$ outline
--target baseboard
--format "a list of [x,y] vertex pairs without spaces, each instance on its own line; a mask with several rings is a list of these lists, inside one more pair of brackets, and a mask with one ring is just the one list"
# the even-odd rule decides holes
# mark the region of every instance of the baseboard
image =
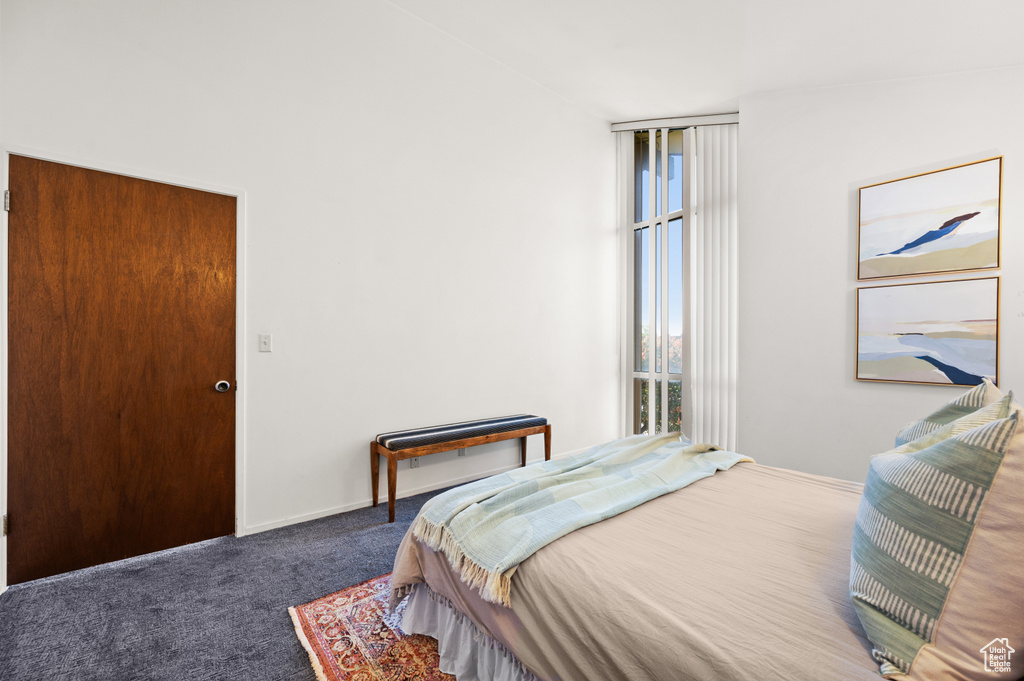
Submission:
[[[259,533],[358,509],[372,506],[372,501],[369,496],[362,500],[310,513],[252,526],[245,527],[242,533],[237,533],[236,537]],[[502,473],[518,468],[517,463],[445,481],[416,488],[403,490],[396,498],[403,498],[460,484]],[[552,455],[553,460],[560,459],[586,451],[591,447],[584,448]],[[386,508],[387,502],[386,497],[381,503]]]

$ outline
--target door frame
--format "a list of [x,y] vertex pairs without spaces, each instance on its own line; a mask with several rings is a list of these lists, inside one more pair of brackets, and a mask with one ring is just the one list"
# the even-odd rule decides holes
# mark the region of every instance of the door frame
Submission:
[[[2,160],[0,171],[0,191],[9,188],[9,159],[12,154],[177,186],[236,197],[235,370],[236,391],[235,414],[235,536],[243,536],[246,527],[244,495],[245,489],[245,396],[247,388],[245,340],[247,336],[245,313],[246,271],[245,267],[246,239],[246,192],[238,188],[163,173],[90,160],[0,142],[0,156]],[[0,515],[7,514],[8,476],[8,398],[9,394],[8,351],[8,284],[9,274],[8,213],[0,210],[0,334],[0,434]],[[7,537],[0,538],[0,594],[7,590]],[[12,204],[17,202],[16,196],[11,198]]]

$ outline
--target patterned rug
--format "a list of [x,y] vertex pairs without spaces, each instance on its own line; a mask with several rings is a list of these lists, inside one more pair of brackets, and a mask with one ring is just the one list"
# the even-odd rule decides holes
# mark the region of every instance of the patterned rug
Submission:
[[454,681],[454,677],[438,670],[437,640],[423,635],[406,635],[399,627],[405,602],[391,616],[387,612],[390,583],[389,573],[289,610],[299,639],[308,652],[313,667],[319,681]]

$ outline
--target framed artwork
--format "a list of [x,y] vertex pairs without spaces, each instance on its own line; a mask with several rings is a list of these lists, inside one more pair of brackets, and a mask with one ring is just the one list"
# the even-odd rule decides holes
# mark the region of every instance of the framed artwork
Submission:
[[856,378],[860,380],[970,386],[979,384],[984,376],[998,384],[999,277],[864,287],[857,289],[857,359]]
[[999,268],[1000,240],[1001,156],[950,168],[859,188],[858,280],[864,280],[954,272],[994,269]]

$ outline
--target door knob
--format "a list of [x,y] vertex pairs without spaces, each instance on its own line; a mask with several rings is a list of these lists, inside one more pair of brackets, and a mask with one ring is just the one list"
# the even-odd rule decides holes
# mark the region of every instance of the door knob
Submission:
[[229,381],[221,380],[216,383],[214,387],[216,391],[221,393],[229,391],[231,385]]

